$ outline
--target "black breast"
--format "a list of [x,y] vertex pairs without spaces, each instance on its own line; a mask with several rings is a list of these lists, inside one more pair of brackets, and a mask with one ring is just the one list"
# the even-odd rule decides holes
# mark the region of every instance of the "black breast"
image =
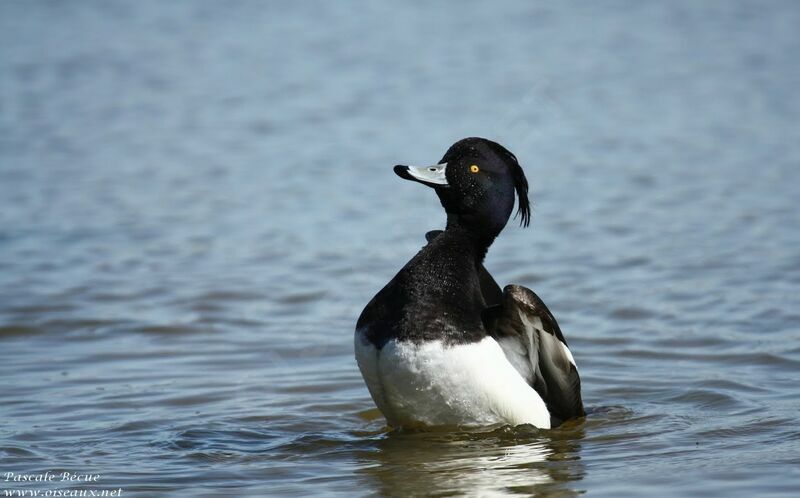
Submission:
[[427,341],[442,340],[448,343],[465,343],[478,341],[487,336],[480,316],[485,304],[481,291],[481,285],[472,246],[445,235],[436,238],[405,265],[395,277],[371,300],[363,311],[357,323],[357,328],[363,331],[369,341],[379,349],[390,339],[408,340],[419,343]]

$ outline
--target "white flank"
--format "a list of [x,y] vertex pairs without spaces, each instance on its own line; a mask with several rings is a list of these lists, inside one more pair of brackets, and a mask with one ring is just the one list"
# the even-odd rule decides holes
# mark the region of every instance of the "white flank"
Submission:
[[379,351],[362,337],[361,331],[356,331],[355,346],[357,362],[374,401],[392,426],[425,425],[449,425],[480,426],[501,423],[514,425],[531,424],[540,428],[550,428],[550,415],[540,396],[526,382],[509,361],[499,344],[492,338],[488,337],[477,343],[447,346],[440,341],[418,344],[391,340]]
[[528,348],[524,346],[521,340],[516,337],[506,337],[499,339],[499,343],[509,361],[529,385],[533,381],[534,375],[534,366],[529,355]]

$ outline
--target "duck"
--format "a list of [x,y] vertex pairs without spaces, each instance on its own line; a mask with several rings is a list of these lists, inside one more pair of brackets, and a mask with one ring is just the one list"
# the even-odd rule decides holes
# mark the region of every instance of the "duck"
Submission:
[[423,167],[396,165],[393,170],[399,177],[434,189],[446,214],[445,229],[426,233],[427,244],[369,301],[357,320],[354,341],[356,361],[373,401],[391,428],[467,427],[531,425],[539,429],[551,429],[568,420],[585,416],[578,370],[573,356],[553,314],[535,292],[521,285],[506,285],[502,290],[483,264],[487,251],[509,221],[516,201],[521,227],[529,227],[531,214],[527,178],[515,155],[499,143],[475,136],[454,142],[437,164]]

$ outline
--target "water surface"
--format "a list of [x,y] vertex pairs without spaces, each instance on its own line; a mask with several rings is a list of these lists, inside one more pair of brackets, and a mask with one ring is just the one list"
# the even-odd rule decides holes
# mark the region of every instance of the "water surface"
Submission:
[[[800,488],[800,400],[800,229],[798,222],[800,147],[800,8],[796,2],[606,2],[596,5],[535,2],[380,5],[369,2],[8,2],[0,6],[0,472],[31,475],[66,472],[101,476],[89,484],[0,482],[0,490],[123,489],[123,496],[505,496],[794,496]],[[352,353],[353,326],[363,306],[423,244],[425,231],[441,227],[444,218],[433,192],[394,177],[394,163],[433,163],[458,138],[474,135],[495,138],[517,153],[531,181],[534,213],[530,230],[510,225],[490,251],[486,264],[500,283],[518,283],[535,289],[558,317],[582,372],[587,419],[547,432],[528,428],[426,433],[387,432],[361,380]]]

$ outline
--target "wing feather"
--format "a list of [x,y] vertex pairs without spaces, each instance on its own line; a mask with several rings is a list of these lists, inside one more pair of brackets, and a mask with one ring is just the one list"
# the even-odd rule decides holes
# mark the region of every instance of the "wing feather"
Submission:
[[482,318],[487,329],[501,345],[509,360],[526,380],[539,394],[545,402],[551,414],[558,422],[585,415],[580,389],[580,379],[575,362],[556,320],[544,303],[533,291],[522,286],[510,285],[505,287],[501,304],[487,308],[484,312]]

